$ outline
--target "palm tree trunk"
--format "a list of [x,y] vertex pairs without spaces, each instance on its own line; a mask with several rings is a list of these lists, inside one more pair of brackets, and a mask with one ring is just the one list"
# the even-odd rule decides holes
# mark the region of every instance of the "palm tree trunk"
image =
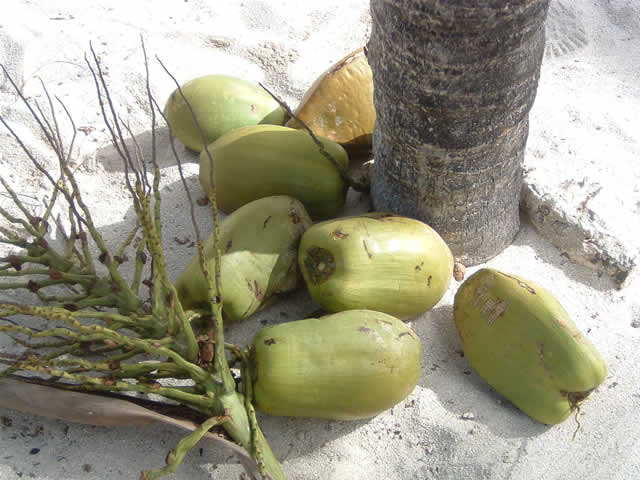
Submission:
[[371,0],[372,32],[368,48],[368,59],[373,72],[375,105],[377,116],[373,142],[375,161],[370,182],[375,210],[390,211],[422,220],[437,230],[449,245],[458,260],[468,265],[480,263],[494,256],[511,243],[519,227],[519,197],[522,181],[522,162],[528,131],[528,114],[535,97],[544,47],[544,24],[549,0]]

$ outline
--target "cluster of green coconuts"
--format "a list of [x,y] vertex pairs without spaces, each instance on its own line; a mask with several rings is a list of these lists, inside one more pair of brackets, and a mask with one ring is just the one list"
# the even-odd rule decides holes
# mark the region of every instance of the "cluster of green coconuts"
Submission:
[[[340,218],[348,187],[335,165],[324,156],[310,135],[295,118],[284,125],[287,115],[278,102],[256,85],[231,76],[211,75],[189,81],[171,95],[164,110],[173,134],[191,150],[200,151],[200,183],[205,192],[215,186],[218,205],[227,215],[220,229],[221,285],[225,322],[241,321],[299,285],[301,276],[313,299],[330,315],[264,327],[256,334],[251,347],[251,367],[255,407],[268,414],[336,419],[355,419],[375,416],[409,396],[419,379],[422,348],[420,337],[403,322],[431,309],[447,291],[454,267],[451,251],[436,231],[420,221],[392,214],[379,212]],[[607,366],[596,349],[577,329],[559,302],[544,288],[520,277],[485,268],[471,276],[459,287],[454,304],[455,322],[466,358],[481,377],[529,416],[548,425],[561,422],[606,378]],[[360,49],[347,56],[318,78],[300,103],[295,115],[308,125],[334,160],[347,167],[350,153],[370,146],[375,118],[372,96],[373,84],[365,53]],[[204,308],[208,305],[207,288],[196,257],[177,279],[176,287],[185,308]],[[187,98],[206,137],[215,168],[210,172],[210,160],[183,96]],[[212,237],[204,247],[209,262],[215,262]]]

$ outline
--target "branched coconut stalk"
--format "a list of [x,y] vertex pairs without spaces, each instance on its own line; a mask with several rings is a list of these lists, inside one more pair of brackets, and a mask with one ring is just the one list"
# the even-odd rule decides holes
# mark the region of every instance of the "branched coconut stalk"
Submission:
[[[195,220],[194,203],[189,193],[172,137],[171,146],[190,205],[191,217],[196,236],[201,269],[208,283],[211,316],[184,310],[168,274],[162,242],[160,171],[156,156],[156,113],[166,120],[150,89],[148,58],[142,41],[148,100],[151,112],[151,157],[146,159],[128,124],[119,117],[111,97],[100,62],[92,46],[85,61],[93,77],[103,120],[115,149],[123,163],[125,185],[131,196],[137,223],[113,254],[95,224],[70,165],[76,128],[71,115],[60,100],[56,99],[74,133],[68,148],[64,144],[54,102],[43,83],[46,108],[26,99],[4,68],[3,72],[34,119],[58,161],[58,178],[54,177],[0,114],[0,120],[35,166],[49,182],[51,190],[42,217],[35,216],[5,178],[0,175],[0,183],[21,215],[13,215],[0,207],[0,214],[11,227],[0,227],[0,241],[23,251],[0,258],[0,291],[25,289],[35,293],[34,304],[0,303],[0,331],[27,349],[21,356],[0,355],[0,363],[9,366],[0,372],[0,377],[14,376],[22,372],[35,372],[66,388],[88,392],[134,392],[159,395],[204,414],[208,419],[178,443],[168,456],[166,467],[141,473],[141,479],[153,479],[175,471],[188,451],[214,427],[221,427],[254,458],[263,479],[284,479],[284,475],[258,425],[253,407],[246,355],[239,347],[225,343],[223,329],[218,215],[214,190],[209,195],[216,249],[215,272],[208,272],[203,240]],[[229,366],[229,362],[242,364],[246,394],[239,392]],[[126,250],[135,249],[132,279],[128,282],[118,268],[128,260]],[[63,247],[57,249],[50,240],[50,226],[56,224]],[[35,328],[24,321],[30,317],[44,323],[44,328]],[[191,380],[190,386],[175,386],[170,379]],[[56,205],[67,214],[67,218],[53,218]],[[194,331],[193,325],[208,322],[204,333]],[[149,286],[150,300],[141,296],[141,285]],[[179,84],[158,58],[162,66],[175,82],[182,96]],[[151,277],[142,279],[147,270]],[[105,267],[98,269],[97,260]]]
[[[247,411],[242,395],[236,391],[236,385],[223,349],[218,348],[213,360],[213,370],[218,372],[217,384],[222,391],[217,404],[217,408],[234,419],[223,424],[228,433],[256,459],[261,475],[266,478],[285,478],[281,468],[257,423],[251,421],[251,412]],[[191,216],[196,236],[196,241],[201,271],[207,281],[211,310],[213,314],[210,320],[209,341],[218,346],[225,345],[222,306],[223,300],[220,289],[221,266],[220,232],[215,188],[209,189],[208,196],[213,222],[213,231],[214,249],[216,253],[215,268],[213,277],[208,270],[204,250],[204,244],[195,219],[194,204],[189,194],[179,158],[176,153],[173,136],[170,136],[172,151],[179,167],[180,175],[191,206]],[[159,63],[174,82],[180,95],[190,111],[195,124],[200,134],[209,163],[210,184],[213,185],[214,163],[211,154],[206,147],[206,137],[197,119],[190,103],[184,94],[178,81],[158,58]],[[167,125],[169,124],[161,109],[154,102]],[[251,382],[250,377],[245,377],[245,385]],[[238,347],[232,349],[238,352]]]

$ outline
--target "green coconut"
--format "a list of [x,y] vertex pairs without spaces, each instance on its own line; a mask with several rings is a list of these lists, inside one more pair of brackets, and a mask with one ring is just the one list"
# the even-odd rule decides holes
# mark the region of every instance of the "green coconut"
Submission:
[[198,152],[202,151],[205,144],[209,144],[227,132],[246,125],[265,124],[283,125],[286,113],[274,98],[257,85],[242,79],[225,75],[208,75],[191,80],[181,86],[182,93],[191,106],[206,139],[204,143],[189,108],[178,88],[171,94],[164,109],[172,134],[189,148]]
[[364,215],[339,218],[315,224],[305,232],[300,243],[299,254],[299,266],[306,284],[314,300],[328,311],[335,312],[354,309],[369,309],[383,312],[405,319],[418,315],[432,308],[446,292],[453,272],[453,257],[447,245],[435,231],[423,222],[405,217],[382,213],[372,213]]
[[[297,249],[301,235],[311,224],[311,220],[304,207],[298,200],[285,196],[273,196],[254,201],[237,210],[223,221],[220,230],[219,244],[221,248],[221,273],[220,286],[225,318],[230,321],[237,321],[248,317],[259,309],[274,296],[292,290],[297,286],[299,274],[296,263]],[[209,308],[209,296],[206,282],[201,270],[197,254],[183,271],[174,284],[184,308]],[[215,266],[213,235],[205,243],[205,255],[209,272],[213,274]]]
[[[300,200],[313,218],[324,218],[337,215],[344,206],[347,189],[347,185],[330,159],[326,158],[307,132],[281,126],[257,125],[237,129],[224,135],[207,147],[214,161],[214,173],[213,177],[218,205],[224,212],[229,213],[249,202],[262,197],[274,195],[288,195]],[[345,169],[348,164],[348,155],[340,145],[330,140],[319,138],[325,151],[329,154]],[[211,173],[209,156],[204,150],[200,156],[200,183],[205,193],[211,189]]]
[[390,408],[408,396],[414,388],[419,378],[422,347],[419,337],[401,320],[383,313],[365,310],[352,310],[323,317],[290,322],[263,328],[256,334],[252,345],[250,358],[255,406],[263,412],[275,415],[350,420],[372,417]]
[[464,282],[455,296],[454,315],[457,329],[466,358],[482,378],[526,414],[544,424],[557,424],[566,419],[595,388],[605,380],[607,373],[606,364],[597,350],[575,325],[562,305],[543,287],[517,276],[486,268],[478,271]]

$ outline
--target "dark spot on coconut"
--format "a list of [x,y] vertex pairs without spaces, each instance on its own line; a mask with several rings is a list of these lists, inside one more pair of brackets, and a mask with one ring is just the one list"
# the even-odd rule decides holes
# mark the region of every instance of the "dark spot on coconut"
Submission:
[[365,240],[363,240],[363,246],[366,253],[370,260],[373,256],[369,251]]
[[570,392],[561,392],[564,396],[565,393],[572,407],[572,411],[575,408],[583,401],[589,396],[594,389],[591,389],[586,391]]
[[250,281],[252,280],[247,280],[247,286],[248,288],[256,299],[261,303],[264,298],[264,293],[260,287],[260,286],[256,280]]
[[336,239],[343,239],[348,237],[350,235],[345,233],[340,231],[341,230],[335,230],[332,234],[335,240]]
[[376,220],[385,221],[385,219],[389,219],[391,217],[395,217],[395,215],[391,213],[386,213],[374,212],[366,217]]
[[371,329],[367,327],[362,326],[358,328],[358,331],[365,333],[370,333],[372,331]]
[[541,364],[545,373],[549,378],[553,378],[552,373],[548,368],[546,364],[545,363],[544,354],[545,356],[544,347],[544,343],[542,342],[537,342],[536,345],[539,358]]
[[269,338],[264,341],[265,345],[269,346],[275,344],[276,342],[277,341],[273,338]]
[[418,265],[416,265],[414,270],[417,272],[420,272],[421,271],[423,266],[424,266],[424,261],[422,262]]
[[432,275],[429,275],[427,279],[427,286],[430,287],[431,285]]
[[489,326],[492,326],[498,318],[502,316],[507,307],[507,303],[503,300],[499,298],[494,298],[496,299],[490,297],[485,300],[480,309],[480,312],[486,316],[486,321]]
[[558,324],[563,328],[574,338],[580,343],[584,343],[584,338],[581,332],[572,326],[563,319],[559,317],[554,318]]
[[485,295],[488,291],[488,287],[487,286],[483,284],[475,289],[475,294],[476,298],[480,298]]
[[225,252],[229,252],[232,247],[232,240],[229,240],[226,245],[225,248]]
[[289,212],[289,219],[290,217],[292,223],[295,224],[297,224],[301,222],[301,219],[296,209],[292,207]]
[[515,281],[521,287],[528,291],[530,294],[535,295],[536,293],[534,289],[526,283],[519,279],[513,276],[504,273],[501,274]]
[[[251,313],[251,311],[253,306],[250,302],[247,307],[243,312],[240,317],[243,318],[244,318],[248,317]],[[223,315],[224,317],[224,313],[223,311]]]
[[334,272],[336,267],[334,256],[329,250],[319,247],[312,247],[307,249],[304,264],[305,269],[310,281],[314,284],[319,284],[324,282],[329,279]]
[[265,220],[263,224],[263,229],[265,229],[266,228],[268,223],[272,217],[271,215],[269,216],[265,219]]
[[254,289],[253,289],[256,299],[260,301],[261,303],[264,298],[264,293],[261,289],[257,281],[258,280],[254,280]]
[[399,339],[406,335],[412,336],[411,332],[407,331],[406,331],[404,332],[403,332],[398,335],[398,339]]

